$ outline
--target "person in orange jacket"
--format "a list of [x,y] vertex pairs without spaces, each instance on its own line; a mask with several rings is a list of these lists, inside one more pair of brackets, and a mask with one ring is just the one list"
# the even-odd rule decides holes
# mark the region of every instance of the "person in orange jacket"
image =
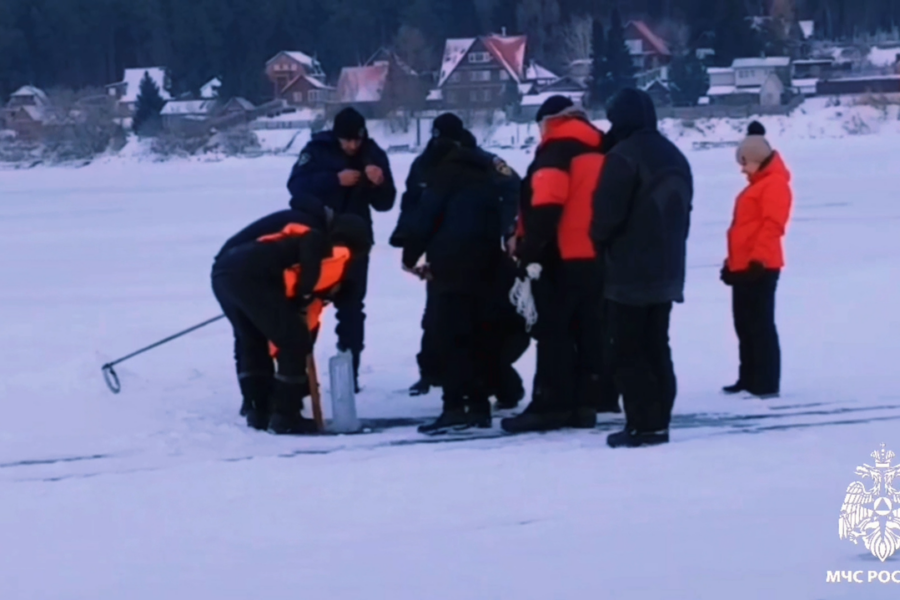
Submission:
[[739,342],[740,368],[737,382],[722,389],[727,393],[747,392],[761,399],[779,395],[781,363],[779,339],[775,322],[775,294],[778,281],[785,262],[782,242],[792,210],[791,175],[779,153],[773,150],[765,137],[765,128],[755,120],[749,127],[747,136],[737,149],[737,160],[750,183],[736,199],[733,222],[728,232],[728,257],[721,271],[721,280],[732,288],[732,302],[734,325]]
[[[346,214],[335,216],[324,231],[310,227],[294,216],[295,211],[282,211],[246,228],[259,236],[226,247],[216,257],[212,271],[212,289],[233,329],[236,340],[236,363],[241,391],[249,408],[246,415],[248,426],[278,434],[299,434],[316,432],[315,422],[302,416],[303,398],[310,392],[305,360],[311,352],[324,303],[330,301],[348,279],[351,261],[366,257],[372,245],[368,225],[360,216]],[[282,228],[261,235],[264,226],[279,223]]]

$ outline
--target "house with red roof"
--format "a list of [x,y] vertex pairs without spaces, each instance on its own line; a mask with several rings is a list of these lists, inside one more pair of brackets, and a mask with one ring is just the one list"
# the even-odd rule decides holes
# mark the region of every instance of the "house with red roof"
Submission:
[[494,34],[475,38],[459,38],[446,40],[437,88],[430,93],[428,99],[450,110],[503,109],[516,101],[529,87],[526,59],[527,36],[510,36]]
[[267,61],[265,70],[266,76],[273,86],[273,99],[282,100],[293,106],[313,108],[324,108],[327,103],[333,100],[334,94],[334,88],[325,84],[325,74],[318,60],[302,52],[296,51],[282,51],[277,54]]
[[624,37],[628,46],[636,72],[642,73],[664,68],[668,66],[672,58],[672,53],[667,43],[653,31],[645,22],[636,20],[628,22],[624,29]]
[[386,48],[381,48],[362,66],[344,67],[341,72],[332,103],[329,107],[329,112],[334,113],[346,107],[353,107],[367,118],[382,118],[395,111],[413,111],[424,107],[427,86],[422,76],[410,67],[394,52]]

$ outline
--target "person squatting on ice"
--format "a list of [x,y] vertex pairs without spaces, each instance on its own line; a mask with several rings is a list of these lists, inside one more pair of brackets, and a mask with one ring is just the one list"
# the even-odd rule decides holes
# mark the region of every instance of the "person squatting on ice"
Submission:
[[[463,146],[461,131],[458,135],[438,135],[430,144],[422,165],[424,186],[416,206],[402,229],[403,244],[402,263],[405,270],[430,277],[436,332],[442,363],[443,411],[436,420],[419,428],[421,433],[434,433],[471,427],[490,428],[492,424],[489,394],[492,310],[498,278],[504,258],[502,246],[505,214],[515,215],[515,198],[511,199],[511,207],[505,207],[498,198],[496,182],[497,166],[490,155],[476,148]],[[427,273],[417,264],[426,253],[428,260]]]
[[592,428],[596,426],[597,411],[614,412],[618,410],[616,391],[604,380],[601,308],[603,285],[603,271],[597,247],[590,236],[590,226],[594,219],[593,194],[601,178],[604,136],[570,100],[561,96],[553,96],[542,105],[537,114],[542,137],[523,185],[521,217],[513,250],[521,265],[540,264],[542,271],[532,287],[538,318],[533,333],[537,341],[537,364],[531,404],[520,415],[501,420],[501,427],[508,432],[543,431],[567,427]]
[[[373,234],[371,210],[389,212],[394,206],[396,191],[387,154],[368,135],[365,118],[353,108],[345,108],[335,116],[332,130],[315,134],[301,152],[292,170],[287,186],[292,196],[290,206],[295,209],[304,209],[310,198],[322,203],[337,215],[352,214],[363,218],[368,225],[370,238]],[[365,318],[364,305],[367,290],[368,256],[356,260],[348,281],[335,298],[338,350],[352,352],[356,390],[359,391],[358,374],[364,343]]]
[[681,151],[658,131],[656,112],[650,95],[635,89],[625,89],[616,94],[606,108],[611,127],[607,135],[611,139],[599,185],[595,193],[591,234],[595,244],[604,249],[605,265],[604,295],[609,302],[609,334],[616,385],[622,393],[626,419],[625,430],[608,436],[608,444],[613,447],[629,447],[666,443],[676,392],[676,380],[669,341],[669,328],[672,303],[683,303],[686,271],[686,250],[693,196],[693,178],[689,163]]
[[732,306],[734,326],[739,342],[739,373],[737,383],[723,388],[727,394],[745,392],[764,399],[779,395],[781,365],[779,340],[775,322],[775,293],[781,270],[785,263],[782,241],[786,231],[792,207],[791,176],[780,154],[772,149],[765,137],[765,128],[755,120],[749,127],[747,136],[738,147],[736,158],[749,183],[735,201],[733,221],[728,231],[728,256],[721,272],[721,280],[732,288]]
[[311,353],[324,303],[334,299],[344,284],[353,284],[353,262],[367,258],[371,245],[370,227],[360,216],[347,214],[332,217],[319,205],[319,211],[306,212],[287,210],[272,214],[253,223],[227,241],[215,258],[211,275],[213,292],[234,332],[236,369],[248,426],[278,434],[312,433],[316,430],[315,422],[302,416],[303,400],[310,392],[305,362]]
[[[479,148],[473,135],[465,129],[462,120],[452,113],[445,113],[434,119],[432,137],[422,154],[413,161],[406,183],[406,190],[402,197],[398,222],[389,242],[391,246],[402,249],[406,242],[409,223],[419,203],[426,185],[426,173],[432,169],[444,140],[454,141],[490,159],[496,169],[492,175],[495,194],[501,208],[501,225],[506,239],[514,229],[521,181],[518,175],[500,158]],[[515,408],[524,395],[522,380],[512,365],[526,352],[530,342],[523,320],[508,301],[508,291],[513,285],[516,273],[515,266],[510,259],[504,259],[500,264],[490,326],[492,347],[487,352],[490,367],[487,376],[488,395],[497,397],[497,409]],[[417,357],[420,379],[410,387],[410,395],[416,396],[428,393],[431,387],[441,387],[443,364],[438,329],[435,283],[426,277],[426,304],[421,324],[422,330],[421,348]]]

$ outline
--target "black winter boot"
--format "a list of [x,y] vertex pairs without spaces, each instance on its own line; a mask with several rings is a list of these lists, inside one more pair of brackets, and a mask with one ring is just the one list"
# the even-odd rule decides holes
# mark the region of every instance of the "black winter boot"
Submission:
[[607,438],[608,445],[612,448],[633,448],[665,444],[669,442],[669,431],[665,430],[654,432],[638,432],[634,430],[625,430],[620,432],[612,434]]
[[247,426],[259,430],[266,429],[270,413],[270,396],[272,392],[273,378],[269,376],[252,375],[239,378],[239,384],[243,398],[242,415],[246,417]]
[[573,408],[566,406],[562,406],[557,398],[552,397],[546,390],[539,388],[534,392],[532,401],[526,409],[520,414],[510,418],[502,419],[500,424],[503,430],[510,433],[539,432],[556,430],[564,428],[570,424],[573,414]]
[[441,415],[435,421],[418,427],[419,433],[430,435],[434,435],[467,429],[471,426],[470,419],[464,408],[445,408]]
[[271,397],[272,403],[272,411],[268,423],[269,432],[282,435],[293,435],[318,433],[316,422],[302,416],[304,390],[308,390],[308,383],[300,378],[294,382],[287,382],[276,379]]
[[723,387],[722,391],[727,394],[737,394],[745,391],[745,386],[739,381],[734,384]]

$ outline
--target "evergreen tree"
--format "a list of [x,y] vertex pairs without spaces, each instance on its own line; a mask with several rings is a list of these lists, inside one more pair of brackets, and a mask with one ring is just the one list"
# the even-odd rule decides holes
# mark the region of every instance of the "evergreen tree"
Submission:
[[611,16],[606,55],[609,67],[610,77],[612,81],[611,92],[614,93],[622,89],[636,86],[635,70],[631,55],[624,37],[624,28],[619,11],[616,7],[612,12]]
[[607,46],[603,23],[598,19],[594,19],[592,25],[592,58],[590,88],[590,99],[592,106],[599,108],[603,107],[611,94],[612,78],[607,57]]
[[722,2],[720,15],[716,22],[714,47],[716,65],[724,67],[730,66],[735,58],[760,56],[762,50],[762,45],[759,34],[753,28],[743,2],[732,2]]
[[674,58],[670,67],[671,96],[674,106],[696,106],[699,99],[709,91],[709,77],[706,68],[697,56],[695,51],[690,50],[679,54]]
[[150,136],[155,135],[161,130],[161,119],[160,114],[166,102],[161,96],[158,86],[146,71],[141,81],[132,123],[132,130],[140,136]]

